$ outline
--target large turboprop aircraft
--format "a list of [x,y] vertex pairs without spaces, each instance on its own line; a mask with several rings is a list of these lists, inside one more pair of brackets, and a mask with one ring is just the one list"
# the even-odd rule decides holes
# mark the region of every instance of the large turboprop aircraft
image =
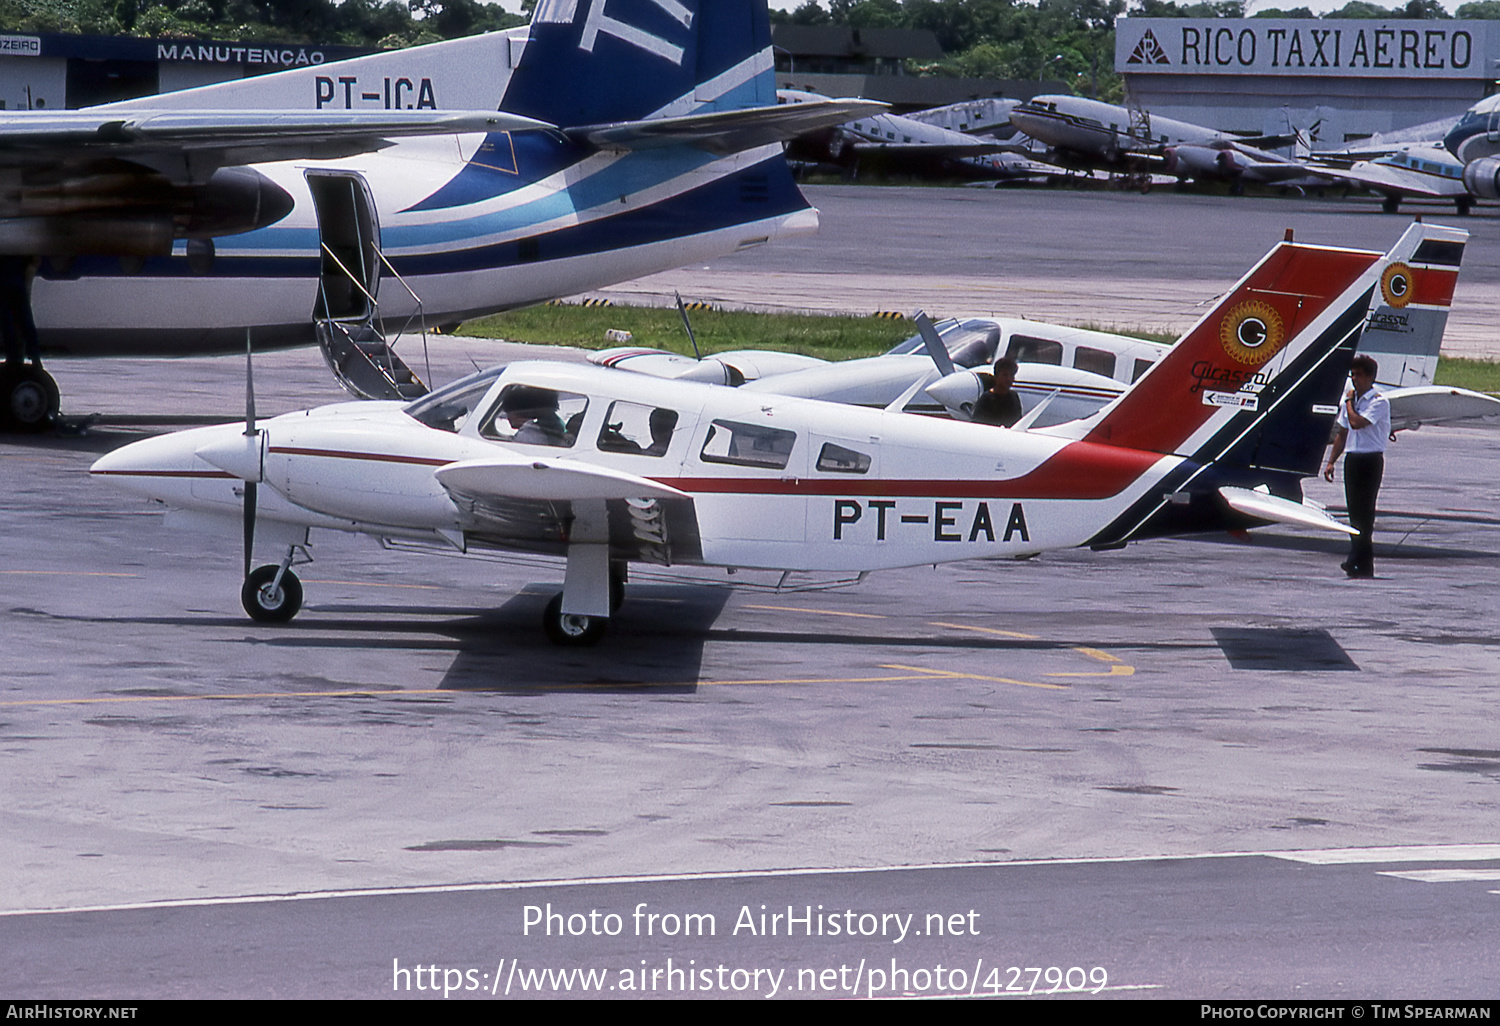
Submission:
[[[256,620],[287,620],[301,607],[302,590],[291,567],[316,530],[329,529],[424,542],[462,551],[500,549],[564,557],[564,583],[542,623],[558,644],[592,644],[622,596],[629,562],[848,573],[983,557],[1021,557],[1061,547],[1115,548],[1137,539],[1279,521],[1349,532],[1301,496],[1301,478],[1317,473],[1372,294],[1394,262],[1378,253],[1280,243],[1245,276],[1187,336],[1125,393],[1092,417],[1047,429],[1013,430],[635,375],[575,364],[522,362],[469,377],[410,405],[366,402],[171,434],[127,445],[96,462],[93,474],[232,535],[244,525],[246,578],[240,598]],[[254,541],[280,546],[282,559],[249,572]]]
[[[43,258],[30,297],[42,349],[69,355],[172,355],[244,349],[248,331],[255,349],[321,342],[348,387],[369,394],[406,394],[405,373],[381,337],[384,322],[443,325],[604,285],[817,228],[817,215],[794,185],[781,152],[781,139],[880,108],[877,103],[828,101],[777,107],[765,0],[543,0],[529,27],[58,115],[17,111],[0,117],[0,165],[16,169],[21,188],[0,200],[0,254],[15,254],[3,297],[14,322],[24,321],[25,258]],[[377,152],[334,137],[306,139],[290,150],[277,136],[304,121],[429,118],[437,111],[500,110],[491,124],[456,122],[447,135],[393,143]],[[11,346],[0,410],[13,427],[41,426],[57,408],[55,383]]]

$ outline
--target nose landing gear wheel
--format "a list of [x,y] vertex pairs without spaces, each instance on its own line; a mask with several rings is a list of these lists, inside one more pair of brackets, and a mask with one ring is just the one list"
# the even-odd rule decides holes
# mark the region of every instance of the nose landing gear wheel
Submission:
[[549,602],[543,615],[543,628],[549,640],[555,645],[563,647],[585,647],[595,645],[604,635],[608,622],[607,618],[602,617],[562,613],[562,595],[558,594]]
[[270,623],[284,623],[290,621],[300,609],[303,601],[303,591],[300,581],[294,573],[289,570],[282,575],[279,586],[272,590],[272,584],[279,569],[278,565],[268,564],[255,569],[246,578],[241,592],[242,605],[251,618],[259,622]]

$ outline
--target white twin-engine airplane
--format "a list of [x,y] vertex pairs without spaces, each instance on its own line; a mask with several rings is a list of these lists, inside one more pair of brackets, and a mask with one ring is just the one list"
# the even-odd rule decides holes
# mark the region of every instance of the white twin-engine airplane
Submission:
[[[758,350],[725,351],[699,360],[657,349],[618,347],[589,354],[591,363],[657,376],[735,385],[746,390],[930,414],[948,414],[967,421],[984,387],[983,377],[999,355],[1018,360],[1014,389],[1022,402],[1026,426],[1043,427],[1089,415],[1111,401],[1172,347],[1117,334],[1014,318],[969,318],[943,321],[922,330],[932,335],[930,346],[920,333],[878,356],[833,363],[797,354]],[[1378,384],[1391,405],[1393,431],[1433,424],[1500,419],[1500,399],[1466,389],[1432,384],[1468,232],[1432,225],[1422,237],[1403,236],[1387,256],[1392,262],[1366,323],[1359,350],[1379,362]]]
[[[245,531],[244,607],[256,620],[287,620],[298,611],[303,591],[290,568],[316,528],[435,543],[463,551],[500,548],[565,557],[564,584],[544,615],[546,633],[559,644],[593,644],[622,595],[629,562],[828,572],[856,572],[985,557],[1020,557],[1063,547],[1115,548],[1135,539],[1280,521],[1349,532],[1320,509],[1301,501],[1300,479],[1317,471],[1372,296],[1395,262],[1379,253],[1279,243],[1180,343],[1117,399],[1090,418],[1044,429],[1012,430],[556,363],[524,362],[470,376],[409,405],[362,402],[171,434],[127,445],[96,462],[93,474],[208,525]],[[282,560],[249,572],[256,540],[280,547]],[[1419,224],[1409,230],[1418,247],[1433,231]]]
[[[15,306],[26,259],[44,258],[30,295],[41,350],[66,355],[177,355],[244,350],[249,329],[255,349],[322,343],[333,367],[356,393],[411,396],[381,339],[383,323],[440,326],[597,287],[817,229],[818,215],[795,186],[783,156],[782,140],[884,108],[866,101],[823,101],[777,106],[766,0],[541,0],[528,27],[66,113],[0,112],[0,305]],[[9,339],[0,383],[0,427],[41,428],[58,408],[57,384]]]

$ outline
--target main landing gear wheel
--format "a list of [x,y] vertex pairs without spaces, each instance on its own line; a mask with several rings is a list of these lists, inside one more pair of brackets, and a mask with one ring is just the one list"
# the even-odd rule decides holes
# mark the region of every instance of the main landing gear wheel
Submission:
[[273,589],[272,585],[280,568],[272,563],[254,569],[246,578],[241,593],[243,607],[252,619],[266,623],[284,623],[290,621],[301,608],[303,600],[303,589],[297,576],[289,570],[282,574],[279,586]]
[[56,382],[45,370],[31,364],[17,365],[12,364],[0,369],[0,426],[9,431],[38,432],[46,429],[60,409],[60,393]]
[[563,614],[562,609],[562,595],[558,594],[549,602],[543,615],[543,628],[549,640],[555,645],[563,647],[585,647],[594,645],[603,637],[608,623],[608,618],[575,614]]

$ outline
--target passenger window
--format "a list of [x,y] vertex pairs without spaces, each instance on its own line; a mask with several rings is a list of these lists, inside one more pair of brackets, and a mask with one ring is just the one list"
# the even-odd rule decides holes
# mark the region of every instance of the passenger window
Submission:
[[588,404],[587,397],[579,394],[524,384],[513,384],[505,387],[480,430],[482,436],[499,441],[555,447],[570,447],[574,444]]
[[1103,350],[1080,346],[1075,351],[1073,365],[1076,369],[1112,378],[1115,372],[1116,358],[1114,354]]
[[769,469],[783,469],[787,465],[796,437],[794,432],[764,426],[717,420],[711,424],[701,452],[703,462],[728,464]]
[[1007,355],[1021,363],[1035,363],[1062,366],[1063,348],[1060,342],[1021,335],[1012,335]]
[[1142,374],[1152,366],[1154,362],[1146,359],[1136,358],[1132,375],[1132,383],[1140,378]]
[[617,400],[608,408],[597,441],[599,451],[661,457],[667,452],[679,417],[677,411]]
[[839,473],[867,473],[871,464],[871,456],[831,443],[825,443],[822,447],[816,466],[821,471]]

